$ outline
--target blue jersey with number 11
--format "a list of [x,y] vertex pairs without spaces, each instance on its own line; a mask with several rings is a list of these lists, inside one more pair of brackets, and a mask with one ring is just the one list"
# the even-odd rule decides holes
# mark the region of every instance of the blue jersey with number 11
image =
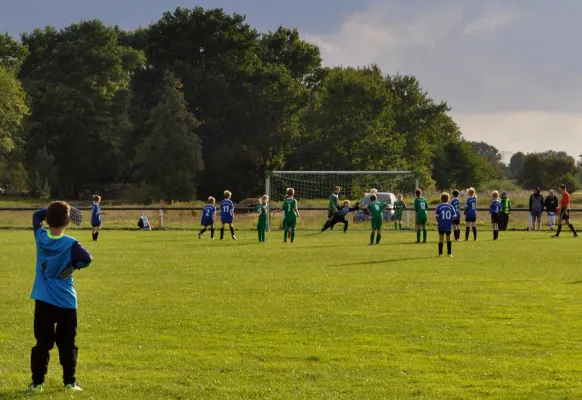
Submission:
[[221,218],[221,222],[228,223],[232,223],[234,214],[234,205],[232,201],[227,199],[226,199],[221,202],[220,206]]
[[465,207],[466,213],[466,217],[469,218],[476,218],[477,216],[477,198],[478,197],[474,196],[472,197],[468,197],[466,201],[466,209]]
[[456,211],[452,205],[445,203],[438,205],[435,214],[438,218],[438,228],[439,232],[451,232],[453,224],[453,220],[457,217]]

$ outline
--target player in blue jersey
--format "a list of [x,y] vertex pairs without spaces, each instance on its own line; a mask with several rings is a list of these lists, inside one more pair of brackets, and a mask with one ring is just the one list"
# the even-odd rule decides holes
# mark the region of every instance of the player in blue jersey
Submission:
[[458,215],[454,207],[449,202],[450,197],[448,193],[443,193],[441,196],[441,204],[436,208],[435,215],[438,224],[439,240],[438,248],[440,257],[443,253],[444,241],[445,235],[447,242],[447,253],[449,257],[452,257],[452,253],[451,232],[453,228],[454,222],[458,217]]
[[[70,205],[64,202],[52,202],[48,208],[37,211],[33,216],[33,227],[37,254],[36,275],[31,296],[35,301],[34,324],[34,332],[36,343],[31,352],[31,362],[32,382],[26,391],[39,394],[43,390],[50,357],[50,351],[56,342],[59,353],[59,357],[63,370],[63,379],[66,391],[79,391],[76,380],[76,370],[78,349],[75,344],[77,328],[77,298],[72,275],[75,270],[87,267],[92,261],[91,255],[73,238],[63,234],[70,221]],[[50,228],[43,228],[43,223],[45,219]]]
[[231,199],[232,194],[227,189],[224,193],[224,199],[220,205],[220,212],[222,225],[221,229],[220,240],[223,240],[224,234],[224,229],[226,224],[228,224],[230,229],[231,235],[233,240],[236,240],[236,237],[234,233],[233,221],[234,217],[234,205]]
[[204,228],[198,233],[198,237],[200,240],[202,236],[207,230],[210,226],[210,232],[212,241],[214,238],[214,225],[216,218],[216,209],[215,205],[216,201],[214,197],[210,196],[208,199],[207,203],[202,211],[202,217],[201,224]]
[[499,191],[492,191],[492,201],[490,205],[490,209],[489,211],[491,216],[491,220],[493,231],[493,240],[497,240],[499,236],[499,216],[502,207],[499,198]]
[[93,201],[91,215],[92,235],[93,241],[97,241],[101,227],[101,211],[100,207],[101,197],[97,195],[93,195]]
[[465,207],[464,211],[466,222],[466,232],[465,241],[469,241],[469,235],[472,228],[474,240],[477,241],[477,230],[476,226],[477,214],[477,198],[476,193],[474,188],[470,188],[466,191],[468,196],[465,203]]
[[459,199],[460,192],[457,190],[453,190],[452,195],[453,197],[450,204],[454,208],[456,213],[456,217],[453,221],[453,225],[454,237],[455,241],[460,241],[461,229],[460,231],[461,219],[461,203]]

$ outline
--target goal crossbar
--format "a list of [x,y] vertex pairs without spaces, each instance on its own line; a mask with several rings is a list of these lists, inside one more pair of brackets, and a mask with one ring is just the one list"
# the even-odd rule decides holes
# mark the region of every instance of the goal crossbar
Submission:
[[368,175],[372,174],[393,175],[412,175],[415,173],[412,171],[271,171],[272,175],[283,174],[308,174],[312,175],[335,174],[340,174],[344,175],[348,174],[355,175]]

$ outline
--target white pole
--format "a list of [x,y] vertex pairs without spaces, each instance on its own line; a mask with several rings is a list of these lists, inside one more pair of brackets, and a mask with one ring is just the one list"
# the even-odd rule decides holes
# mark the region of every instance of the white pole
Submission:
[[270,191],[271,185],[270,178],[270,174],[267,172],[265,183],[265,194],[269,197],[269,201],[267,207],[267,231],[271,233],[271,221],[270,217],[271,215],[271,189]]
[[406,210],[406,229],[409,230],[410,230],[410,211],[408,210]]
[[163,228],[164,224],[164,210],[162,209],[159,210],[160,216],[160,228]]

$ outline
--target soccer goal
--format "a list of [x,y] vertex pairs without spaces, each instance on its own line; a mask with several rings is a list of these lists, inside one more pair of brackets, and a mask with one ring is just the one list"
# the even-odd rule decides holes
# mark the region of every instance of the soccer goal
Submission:
[[[353,201],[360,201],[364,195],[374,188],[380,193],[386,192],[395,194],[402,193],[413,193],[419,184],[418,175],[411,171],[270,171],[266,173],[265,192],[274,203],[283,201],[286,189],[290,187],[295,188],[296,196],[300,202],[300,209],[323,210],[327,209],[330,196],[335,186],[341,186],[340,199],[347,199]],[[269,220],[269,229],[271,225]]]

